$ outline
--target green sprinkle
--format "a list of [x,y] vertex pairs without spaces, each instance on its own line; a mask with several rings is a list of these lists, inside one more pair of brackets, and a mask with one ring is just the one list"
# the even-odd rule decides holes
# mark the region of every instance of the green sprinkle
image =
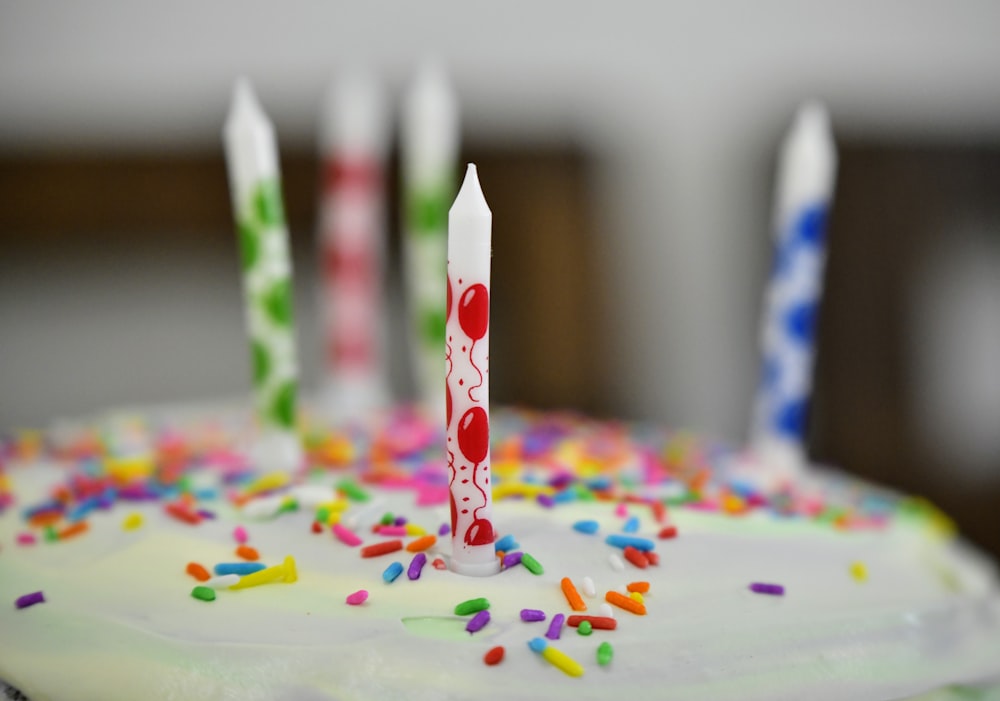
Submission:
[[360,502],[364,502],[370,500],[370,495],[355,482],[351,479],[345,478],[337,483],[336,489],[344,494],[349,500]]
[[195,586],[191,593],[191,597],[204,601],[214,601],[216,598],[216,593],[214,589],[204,586]]
[[395,521],[395,516],[391,512],[387,512],[380,518],[380,525],[392,525]]
[[599,665],[604,666],[608,665],[612,661],[613,655],[613,650],[612,645],[608,642],[602,642],[597,649],[597,661]]
[[577,627],[577,631],[579,635],[588,636],[593,632],[592,624],[588,621],[581,621]]
[[55,542],[59,540],[58,533],[53,525],[49,525],[44,528],[44,540],[47,542]]
[[322,524],[326,524],[329,518],[330,511],[328,507],[318,507],[315,513],[314,520]]
[[299,507],[298,501],[291,497],[289,497],[283,500],[276,514],[289,513],[297,511]]
[[542,566],[534,557],[527,553],[522,553],[521,564],[531,572],[536,575],[543,575],[544,569]]
[[475,598],[463,602],[457,605],[454,610],[455,615],[459,615],[462,616],[477,613],[490,607],[489,601],[485,598]]

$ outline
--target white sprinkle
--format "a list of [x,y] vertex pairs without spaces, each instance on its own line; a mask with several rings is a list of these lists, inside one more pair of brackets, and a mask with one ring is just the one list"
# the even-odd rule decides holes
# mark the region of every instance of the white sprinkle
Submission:
[[301,507],[311,509],[330,502],[336,498],[336,492],[330,487],[326,487],[319,485],[298,485],[289,490],[289,495],[293,497]]
[[242,511],[243,515],[252,519],[264,519],[274,517],[280,510],[285,500],[285,495],[267,495],[252,499],[242,506]]
[[614,618],[614,611],[612,606],[608,603],[602,603],[599,608],[599,615],[606,617]]
[[595,597],[596,593],[596,588],[594,583],[591,577],[585,576],[582,580],[582,588],[583,592],[587,597],[591,598]]
[[611,553],[609,556],[609,562],[613,570],[620,572],[624,571],[625,567],[623,560],[615,553]]
[[217,590],[226,589],[238,583],[240,579],[239,574],[228,574],[214,577],[204,582],[203,585]]

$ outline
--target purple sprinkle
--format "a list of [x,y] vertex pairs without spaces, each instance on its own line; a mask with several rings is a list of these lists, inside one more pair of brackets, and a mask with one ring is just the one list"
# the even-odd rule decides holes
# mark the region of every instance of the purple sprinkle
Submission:
[[45,601],[42,591],[32,592],[21,596],[16,599],[15,603],[16,609],[23,609]]
[[551,640],[560,640],[561,631],[565,618],[564,614],[558,612],[553,618],[545,635],[545,637]]
[[471,634],[479,631],[489,623],[490,619],[490,615],[489,610],[484,609],[475,614],[472,619],[470,619],[466,626],[466,630]]
[[413,558],[410,563],[407,571],[407,575],[410,580],[416,580],[420,578],[422,570],[427,561],[427,557],[425,553],[419,551]]
[[204,519],[209,520],[213,520],[216,518],[216,514],[212,511],[205,509],[199,509],[197,512],[199,516],[200,516]]
[[764,594],[778,596],[784,595],[784,589],[783,585],[756,582],[749,584],[749,589],[754,592],[760,594]]
[[520,610],[520,617],[522,621],[529,622],[533,622],[544,621],[546,617],[545,613],[543,611],[535,609],[526,609],[528,608]]
[[443,523],[438,530],[438,535],[443,537],[450,533],[450,527],[448,523]]
[[541,493],[537,495],[536,500],[540,505],[547,508],[551,508],[555,505],[555,501],[551,495]]
[[393,525],[398,526],[405,526],[407,522],[406,517],[402,516],[397,516],[394,520]]
[[503,568],[506,569],[517,565],[521,563],[523,552],[519,551],[504,554],[503,563]]

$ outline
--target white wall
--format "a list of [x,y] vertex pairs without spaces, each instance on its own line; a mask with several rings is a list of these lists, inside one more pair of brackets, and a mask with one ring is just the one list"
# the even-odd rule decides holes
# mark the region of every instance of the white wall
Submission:
[[998,142],[1000,132],[1000,3],[988,1],[864,0],[667,1],[587,3],[571,0],[480,3],[438,0],[415,2],[286,2],[93,0],[86,2],[1,2],[0,7],[0,149],[46,149],[58,144],[110,149],[216,146],[233,76],[244,72],[253,79],[284,140],[311,141],[319,95],[335,68],[349,63],[376,67],[397,88],[410,74],[414,61],[430,53],[448,61],[460,92],[467,135],[478,140],[573,140],[591,150],[601,165],[602,243],[611,283],[608,297],[621,373],[613,398],[620,412],[713,430],[735,438],[743,435],[757,364],[755,349],[756,316],[767,262],[768,166],[772,150],[800,98],[816,95],[828,102],[838,134]]

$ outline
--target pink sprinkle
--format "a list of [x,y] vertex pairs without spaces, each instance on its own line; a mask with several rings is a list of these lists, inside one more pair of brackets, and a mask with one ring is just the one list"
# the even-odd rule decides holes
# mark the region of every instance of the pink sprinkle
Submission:
[[246,544],[248,540],[248,534],[244,526],[240,525],[235,527],[233,531],[233,536],[235,540],[238,544]]
[[17,533],[16,542],[21,545],[33,545],[36,543],[36,539],[35,535],[29,532],[23,532],[18,534]]
[[361,545],[362,541],[356,534],[345,526],[339,523],[333,525],[332,530],[334,535],[343,543],[351,547],[355,547]]
[[616,507],[615,512],[615,516],[622,517],[626,517],[628,514],[627,506],[624,502],[620,502]]
[[397,537],[401,536],[405,537],[408,534],[405,526],[387,525],[383,526],[379,526],[376,531],[380,535],[392,536]]
[[427,486],[425,485],[418,488],[416,499],[417,506],[430,506],[444,504],[448,503],[450,491],[447,485],[443,486]]
[[367,590],[362,589],[347,596],[346,599],[346,603],[353,606],[357,606],[363,604],[367,599],[369,595]]

